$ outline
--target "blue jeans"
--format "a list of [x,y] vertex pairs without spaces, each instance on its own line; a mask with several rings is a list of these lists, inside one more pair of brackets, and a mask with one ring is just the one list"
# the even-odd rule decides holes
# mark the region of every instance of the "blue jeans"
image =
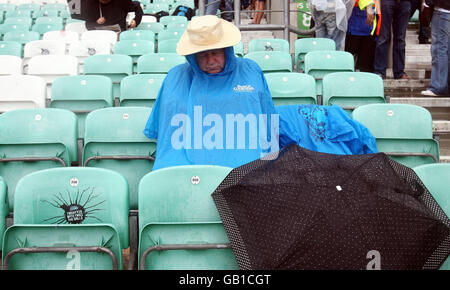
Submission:
[[391,36],[391,26],[393,30],[393,70],[394,78],[399,79],[404,73],[405,61],[406,31],[409,19],[410,7],[411,5],[409,1],[387,0],[381,0],[381,7],[382,15],[380,33],[378,37],[375,52],[374,73],[381,74],[384,78],[386,75],[386,70],[388,62],[388,58]]
[[336,19],[336,13],[328,13],[323,11],[313,10],[312,14],[315,24],[315,37],[320,38],[329,38],[335,41],[336,46],[336,50],[341,50],[343,40],[346,33],[342,31],[337,28]]
[[[206,8],[205,15],[217,15],[217,10],[219,9],[221,2],[221,0],[208,0]],[[225,0],[225,11],[234,11],[233,0]],[[228,21],[232,21],[233,17],[233,13],[224,13],[223,15],[222,13],[222,18],[228,20]]]
[[435,10],[432,17],[432,42],[431,46],[432,62],[431,81],[430,90],[436,94],[445,95],[450,93],[449,91],[450,83],[449,85],[450,55],[449,51],[450,43],[450,14]]

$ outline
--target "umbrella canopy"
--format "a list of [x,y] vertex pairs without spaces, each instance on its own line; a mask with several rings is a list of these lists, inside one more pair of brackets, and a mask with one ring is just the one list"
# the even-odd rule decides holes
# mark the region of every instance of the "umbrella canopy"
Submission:
[[438,269],[450,253],[450,221],[423,184],[414,171],[394,161],[383,153],[362,155],[336,155],[311,151],[293,144],[285,147],[271,160],[267,158],[257,160],[232,170],[212,195],[219,212],[240,268],[264,270],[283,269]]

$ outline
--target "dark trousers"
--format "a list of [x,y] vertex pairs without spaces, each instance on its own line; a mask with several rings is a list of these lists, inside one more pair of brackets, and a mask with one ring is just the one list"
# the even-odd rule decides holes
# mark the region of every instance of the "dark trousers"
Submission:
[[[418,38],[420,43],[424,43],[428,41],[429,39],[429,28],[419,24],[419,34]],[[411,0],[410,19],[414,14],[417,9],[418,9],[420,14],[421,2],[421,0]]]
[[351,53],[355,58],[355,69],[364,72],[373,72],[374,68],[374,64],[375,50],[376,44],[375,37],[371,35],[365,36],[360,36],[347,34],[345,42],[345,51]]

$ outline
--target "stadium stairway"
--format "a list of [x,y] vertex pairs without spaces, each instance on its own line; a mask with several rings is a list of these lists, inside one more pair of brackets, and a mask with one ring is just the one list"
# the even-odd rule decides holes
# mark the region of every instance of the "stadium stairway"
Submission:
[[405,70],[412,80],[407,81],[401,80],[394,80],[392,74],[392,69],[388,69],[387,74],[387,78],[384,82],[385,90],[385,95],[391,103],[402,103],[419,105],[429,110],[432,115],[433,121],[433,132],[440,145],[440,162],[450,162],[450,96],[444,97],[426,97],[421,95],[421,91],[425,90],[429,87],[431,74],[431,59],[430,44],[419,44],[418,39],[418,23],[411,22],[408,26],[406,40],[406,49]]

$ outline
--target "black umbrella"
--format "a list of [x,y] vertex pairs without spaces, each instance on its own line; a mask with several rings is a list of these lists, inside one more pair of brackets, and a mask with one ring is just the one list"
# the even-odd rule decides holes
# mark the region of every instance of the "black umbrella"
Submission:
[[392,160],[384,153],[365,155],[337,155],[314,152],[294,145],[283,147],[275,160],[257,160],[232,170],[212,195],[221,217],[239,266],[244,269],[438,269],[450,253],[450,221],[417,176],[414,171]]

